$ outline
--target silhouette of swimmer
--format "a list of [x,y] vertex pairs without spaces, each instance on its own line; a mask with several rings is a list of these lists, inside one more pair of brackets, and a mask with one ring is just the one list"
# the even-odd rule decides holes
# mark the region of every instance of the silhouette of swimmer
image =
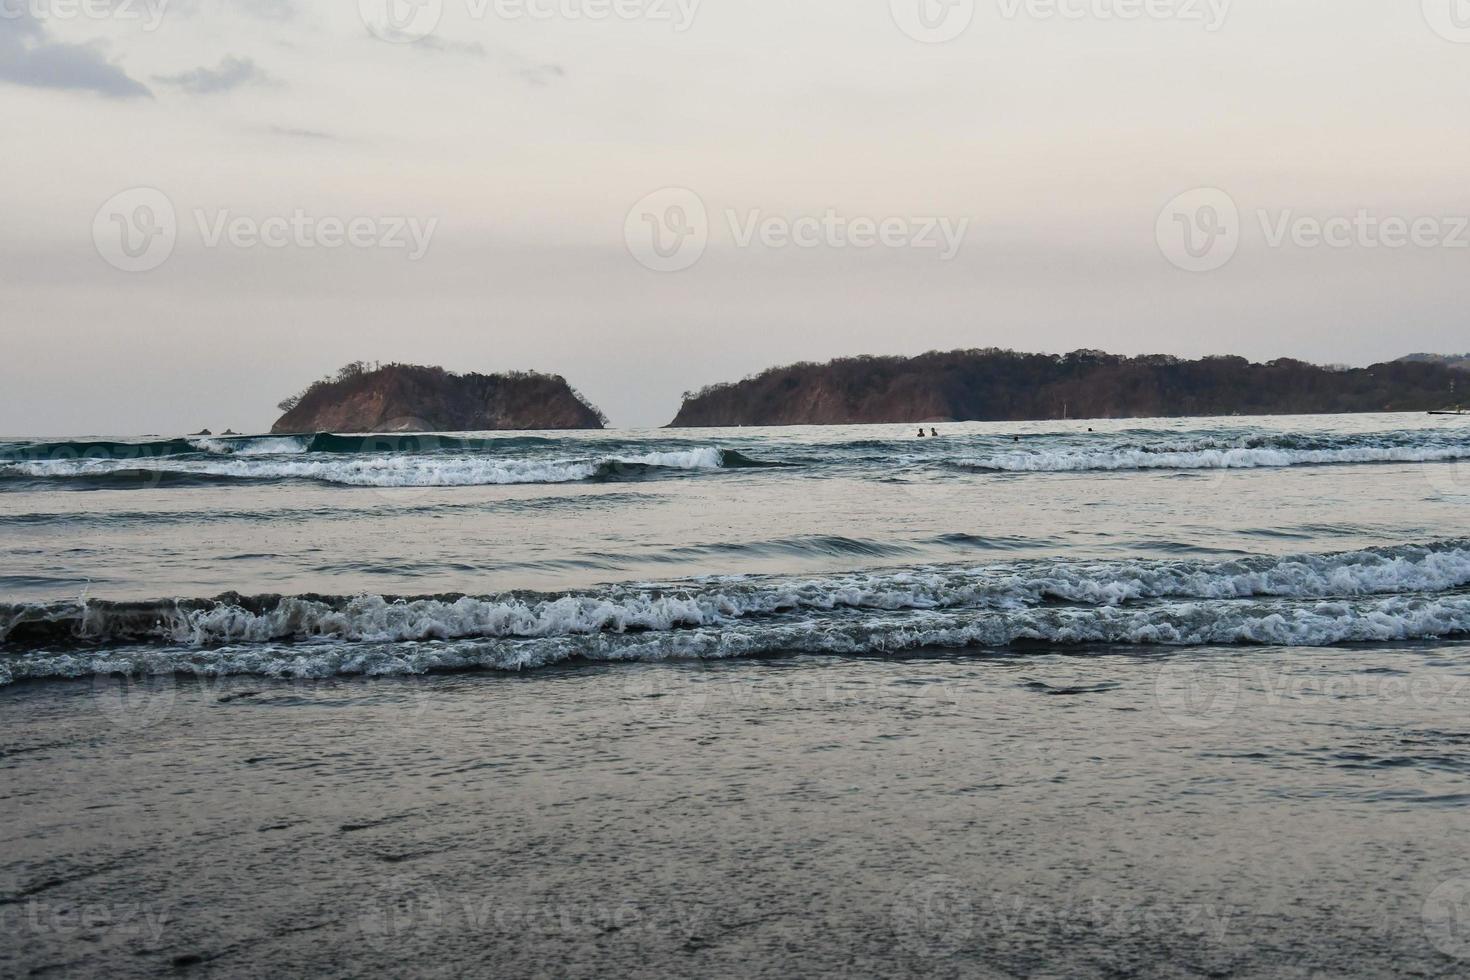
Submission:
[[939,434],[936,429],[931,427],[930,432],[930,436],[937,438]]
[[1015,435],[1014,437],[1013,435],[1013,442],[1019,443],[1021,440],[1019,435]]
[[917,438],[925,438],[926,436],[923,428],[918,429]]

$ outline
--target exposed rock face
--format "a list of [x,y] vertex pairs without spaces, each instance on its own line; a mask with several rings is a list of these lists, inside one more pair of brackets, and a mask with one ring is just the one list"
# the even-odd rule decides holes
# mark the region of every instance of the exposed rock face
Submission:
[[606,419],[559,376],[530,373],[456,375],[441,368],[394,364],[370,371],[359,365],[349,365],[333,379],[319,381],[302,394],[281,404],[285,414],[272,426],[272,433],[451,431],[562,429],[602,429]]
[[1061,357],[990,349],[927,354],[912,358],[863,357],[777,368],[733,384],[717,385],[688,396],[671,426],[705,426],[1045,420],[1067,418],[1115,418],[1412,411],[1434,410],[1450,403],[1457,379],[1463,387],[1465,375],[1438,362],[1400,361],[1359,369],[1330,369],[1287,358],[1257,365],[1238,357],[1211,357],[1191,362],[1161,355],[1128,358],[1096,351],[1078,351]]

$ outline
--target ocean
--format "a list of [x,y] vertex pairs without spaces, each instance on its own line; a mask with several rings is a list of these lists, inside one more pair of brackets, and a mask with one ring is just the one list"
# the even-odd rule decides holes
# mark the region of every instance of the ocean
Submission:
[[0,439],[0,975],[257,975],[273,967],[324,975],[1463,976],[1470,964],[1470,674],[1470,427],[1464,417],[1348,416],[945,424],[924,440],[909,426],[289,437]]

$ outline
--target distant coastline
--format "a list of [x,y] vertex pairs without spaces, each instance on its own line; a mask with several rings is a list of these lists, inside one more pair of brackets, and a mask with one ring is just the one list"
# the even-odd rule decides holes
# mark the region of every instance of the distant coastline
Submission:
[[1087,349],[1064,355],[1031,354],[993,348],[929,353],[913,357],[856,357],[772,368],[754,376],[688,393],[670,427],[696,427],[1004,421],[1436,411],[1456,408],[1470,389],[1470,356],[1417,355],[1364,368],[1326,367],[1286,358],[1258,364],[1232,355],[1188,360],[1166,355],[1121,356]]
[[[739,381],[715,384],[686,395],[669,428],[867,424],[931,424],[966,421],[1025,421],[1398,412],[1456,413],[1470,401],[1470,355],[1415,354],[1367,367],[1323,366],[1286,358],[1258,364],[1237,356],[1219,355],[1190,360],[1167,355],[1122,356],[1089,349],[1056,356],[992,348],[928,353],[916,356],[860,356],[774,367]],[[273,434],[606,429],[606,416],[560,376],[530,371],[456,374],[441,367],[354,362],[280,403],[281,416],[270,429]]]

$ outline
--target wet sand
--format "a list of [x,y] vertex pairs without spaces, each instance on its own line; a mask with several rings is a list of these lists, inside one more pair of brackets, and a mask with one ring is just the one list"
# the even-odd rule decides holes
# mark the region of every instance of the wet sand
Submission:
[[472,674],[374,680],[154,679],[24,683],[0,691],[0,974],[50,976],[257,975],[600,976],[1463,976],[1470,964],[1470,935],[1456,917],[1470,892],[1469,824],[1470,645],[1214,649],[1132,655],[1114,651],[897,660],[825,658],[563,668],[529,675]]

